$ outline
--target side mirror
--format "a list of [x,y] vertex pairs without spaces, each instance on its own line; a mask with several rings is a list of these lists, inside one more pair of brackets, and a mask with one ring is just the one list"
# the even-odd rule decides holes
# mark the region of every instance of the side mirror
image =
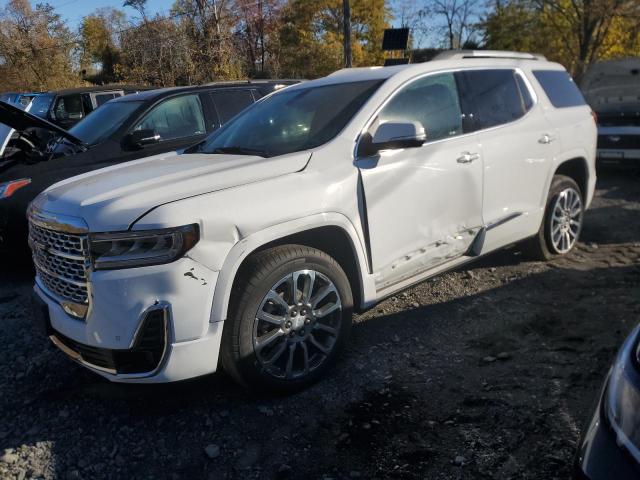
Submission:
[[134,148],[143,148],[146,146],[158,143],[161,139],[160,135],[151,129],[142,129],[140,130],[136,130],[128,134],[125,138],[125,142],[127,146]]
[[371,146],[376,152],[381,150],[411,148],[419,147],[424,144],[427,138],[424,127],[418,122],[387,122],[379,125],[372,138]]

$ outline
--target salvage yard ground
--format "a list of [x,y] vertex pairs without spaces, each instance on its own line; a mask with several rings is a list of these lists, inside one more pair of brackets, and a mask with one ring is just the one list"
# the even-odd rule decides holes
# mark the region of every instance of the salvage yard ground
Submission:
[[0,478],[105,478],[278,478],[541,479],[568,478],[579,433],[619,344],[640,319],[640,177],[610,172],[601,175],[593,208],[588,212],[580,246],[568,257],[548,263],[529,262],[515,249],[495,254],[463,270],[443,275],[391,298],[356,319],[349,347],[329,377],[306,391],[287,397],[260,397],[246,393],[221,374],[169,386],[115,386],[71,362],[40,336],[29,315],[30,271],[0,271]]

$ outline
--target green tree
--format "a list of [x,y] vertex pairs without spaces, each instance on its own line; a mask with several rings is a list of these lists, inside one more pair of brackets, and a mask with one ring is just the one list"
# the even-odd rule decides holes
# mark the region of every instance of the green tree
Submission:
[[80,64],[86,78],[94,83],[110,83],[121,79],[120,71],[121,52],[119,46],[119,33],[125,29],[125,15],[122,11],[111,8],[102,8],[83,19],[80,28]]
[[73,70],[73,55],[76,45],[74,36],[51,6],[39,4],[33,9],[28,0],[10,0],[0,12],[0,90],[42,90],[65,87],[79,83],[79,79]]
[[578,80],[582,76],[590,64],[598,60],[620,56],[632,56],[638,54],[640,19],[640,4],[635,0],[509,0],[505,2],[497,0],[484,20],[485,46],[491,49],[504,49],[542,52],[548,58],[564,64]]
[[[284,76],[312,78],[328,74],[342,67],[343,60],[342,41],[342,0],[290,0],[283,10],[280,33],[280,53],[282,73]],[[351,6],[353,66],[382,65],[384,57],[381,46],[384,29],[388,26],[391,15],[390,11],[383,0],[352,0]]]

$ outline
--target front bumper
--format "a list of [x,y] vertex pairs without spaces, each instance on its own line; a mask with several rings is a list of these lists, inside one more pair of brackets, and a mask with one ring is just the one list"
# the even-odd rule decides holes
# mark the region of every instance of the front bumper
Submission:
[[[42,284],[36,282],[35,293],[46,306],[48,334],[54,343],[75,361],[112,381],[120,382],[157,383],[176,381],[199,376],[214,372],[217,366],[223,322],[211,321],[211,309],[217,273],[186,257],[170,264],[118,270],[92,272],[90,279],[91,301],[85,319],[75,318],[67,314]],[[145,324],[150,316],[158,313],[162,314],[162,330],[160,338],[156,327],[152,343]],[[162,343],[160,350],[158,337]]]
[[574,467],[574,480],[637,480],[640,476],[640,469],[630,454],[618,444],[615,434],[605,417],[603,405],[606,386],[599,398],[587,428],[583,434],[579,446]]

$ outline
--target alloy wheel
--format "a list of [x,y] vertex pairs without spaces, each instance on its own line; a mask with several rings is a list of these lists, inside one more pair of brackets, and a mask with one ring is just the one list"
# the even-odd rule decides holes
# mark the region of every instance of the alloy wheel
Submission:
[[554,249],[558,254],[563,254],[569,252],[573,247],[577,241],[581,229],[583,213],[582,199],[579,193],[573,188],[569,187],[561,191],[557,196],[552,210],[551,227],[551,242]]
[[271,287],[261,302],[255,317],[253,329],[253,345],[256,356],[265,372],[279,379],[294,379],[304,377],[322,365],[327,359],[336,346],[342,320],[342,304],[336,285],[325,275],[315,270],[298,270],[282,278]]

